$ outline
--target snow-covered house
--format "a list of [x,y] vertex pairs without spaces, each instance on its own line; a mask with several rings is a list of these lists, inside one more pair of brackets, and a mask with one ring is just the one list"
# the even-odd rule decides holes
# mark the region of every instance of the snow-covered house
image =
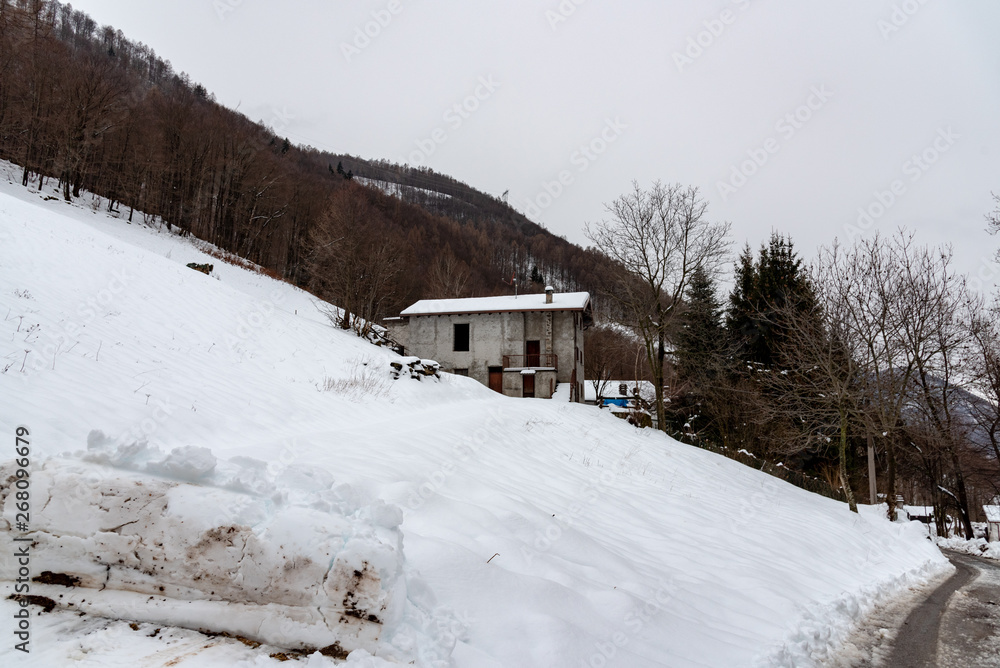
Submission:
[[934,520],[934,507],[922,505],[918,506],[914,505],[904,505],[903,509],[906,514],[907,521],[918,521],[930,525]]
[[650,402],[654,396],[654,386],[650,381],[642,380],[610,380],[600,384],[600,396],[593,381],[588,381],[585,387],[585,402],[589,404],[607,407],[615,406],[625,408],[635,404],[636,395]]
[[404,348],[405,353],[439,361],[443,370],[471,377],[506,396],[551,398],[558,382],[568,384],[570,401],[582,402],[584,394],[584,353],[583,330],[592,323],[590,295],[586,292],[556,293],[548,286],[545,293],[481,298],[421,300],[403,310],[398,318],[385,321],[392,339]]
[[611,413],[639,426],[655,426],[656,420],[655,411],[649,411],[655,400],[655,390],[652,382],[644,380],[613,380],[596,384],[590,379],[585,385],[584,399],[587,404],[609,409]]
[[986,516],[987,524],[987,540],[993,542],[1000,541],[1000,505],[984,505],[983,508]]

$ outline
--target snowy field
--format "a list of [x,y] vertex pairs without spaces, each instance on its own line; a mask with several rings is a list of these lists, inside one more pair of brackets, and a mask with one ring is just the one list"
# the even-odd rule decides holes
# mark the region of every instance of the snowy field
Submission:
[[[393,354],[330,327],[311,294],[222,262],[165,229],[109,215],[88,197],[72,205],[20,187],[13,166],[0,164],[0,434],[4,509],[0,528],[0,663],[5,666],[272,666],[289,650],[335,646],[346,659],[300,654],[297,665],[506,667],[821,666],[862,617],[908,588],[951,568],[917,523],[889,524],[870,508],[855,516],[842,504],[816,496],[716,455],[674,442],[659,433],[634,429],[607,412],[558,400],[507,399],[464,377],[391,377]],[[16,560],[15,431],[20,424],[30,429],[32,577],[51,572],[30,590],[59,604],[50,613],[30,605],[30,656],[14,650]],[[189,262],[215,264],[211,277],[186,267]]]

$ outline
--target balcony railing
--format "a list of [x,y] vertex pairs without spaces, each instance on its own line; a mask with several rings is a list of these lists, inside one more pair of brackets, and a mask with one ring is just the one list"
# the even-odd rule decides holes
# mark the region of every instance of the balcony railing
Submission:
[[519,368],[546,367],[557,368],[557,354],[548,354],[508,355],[503,355],[503,368]]

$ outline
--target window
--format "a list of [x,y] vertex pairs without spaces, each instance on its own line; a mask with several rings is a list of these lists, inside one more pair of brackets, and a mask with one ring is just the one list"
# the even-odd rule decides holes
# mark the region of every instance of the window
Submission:
[[454,351],[470,351],[470,326],[467,322],[463,324],[454,324]]
[[469,374],[469,369],[467,368],[455,368],[453,371],[454,374],[460,376],[466,376],[466,378]]

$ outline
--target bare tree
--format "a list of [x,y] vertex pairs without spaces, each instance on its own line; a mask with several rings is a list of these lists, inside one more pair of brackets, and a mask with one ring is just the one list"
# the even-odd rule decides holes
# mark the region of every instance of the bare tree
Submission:
[[633,190],[605,206],[610,218],[594,225],[587,224],[587,235],[601,251],[619,266],[620,272],[607,296],[618,304],[623,324],[637,332],[642,339],[653,378],[658,429],[666,431],[664,403],[664,362],[667,352],[667,337],[685,289],[695,268],[701,267],[709,274],[717,273],[730,246],[727,237],[730,227],[729,223],[714,223],[705,219],[706,203],[700,196],[697,188],[656,182],[647,190],[633,181]]
[[973,385],[983,400],[973,403],[973,415],[983,434],[987,437],[993,455],[992,460],[996,473],[1000,475],[1000,318],[999,304],[974,315],[971,322],[972,351],[970,366],[973,372]]
[[767,414],[797,427],[786,444],[786,451],[825,450],[830,443],[836,443],[839,479],[851,511],[858,512],[847,469],[848,441],[863,400],[864,370],[857,356],[859,342],[853,330],[843,295],[837,291],[842,286],[839,274],[843,267],[835,247],[826,258],[821,257],[813,271],[813,285],[816,296],[815,304],[807,311],[796,305],[785,306],[778,315],[787,325],[785,343],[777,352],[777,366],[762,372],[763,383],[778,398],[767,407]]
[[899,445],[904,439],[904,411],[908,398],[908,390],[919,362],[932,354],[932,308],[939,291],[939,257],[929,250],[913,248],[913,235],[901,232],[887,240],[877,235],[869,240],[862,240],[843,253],[836,244],[830,249],[821,250],[821,262],[826,268],[822,275],[826,298],[834,303],[852,343],[852,354],[863,371],[861,379],[863,390],[859,419],[866,433],[870,448],[876,443],[881,444],[887,463],[886,494],[890,519],[895,519],[896,461]]
[[468,289],[471,277],[470,267],[463,261],[456,257],[450,246],[446,244],[444,248],[439,252],[430,270],[430,289],[434,298],[458,298],[468,296]]
[[[941,451],[946,474],[937,484],[938,490],[950,498],[959,513],[967,539],[974,538],[965,469],[962,462],[965,445],[968,441],[971,427],[965,397],[965,385],[969,379],[963,367],[974,346],[971,323],[972,315],[982,309],[981,301],[969,293],[964,277],[951,274],[948,268],[951,252],[942,255],[939,278],[941,298],[935,302],[930,321],[932,334],[933,354],[926,359],[918,358],[914,378],[914,404],[927,431],[934,439],[930,442]],[[953,489],[949,489],[945,482],[952,484]]]
[[992,233],[1000,232],[1000,196],[995,193],[991,193],[996,203],[996,208],[990,213],[986,217],[988,224],[988,230]]
[[395,295],[396,281],[402,266],[400,259],[402,249],[392,238],[382,233],[383,221],[382,214],[367,200],[371,193],[359,186],[343,186],[333,195],[327,208],[311,232],[312,250],[307,263],[311,278],[310,287],[321,296],[337,305],[343,311],[336,316],[337,324],[344,329],[352,328],[361,336],[367,336],[375,322],[384,316]]
[[638,380],[645,375],[645,364],[641,369],[633,368],[633,359],[639,348],[638,342],[610,326],[604,325],[589,328],[584,332],[585,342],[585,377],[592,383],[598,402],[602,398],[612,380]]

